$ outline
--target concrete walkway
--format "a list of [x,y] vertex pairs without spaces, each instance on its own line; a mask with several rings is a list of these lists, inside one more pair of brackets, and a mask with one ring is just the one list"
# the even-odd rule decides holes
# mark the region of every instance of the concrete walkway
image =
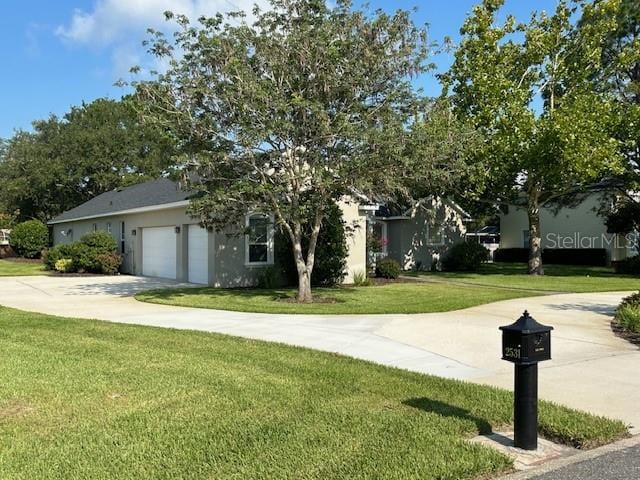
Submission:
[[621,419],[634,426],[640,426],[640,350],[612,333],[608,324],[615,307],[628,292],[585,294],[568,294],[510,300],[448,313],[404,315],[310,315],[260,314],[197,309],[149,304],[136,301],[131,296],[140,291],[153,288],[184,286],[170,281],[128,276],[110,277],[36,277],[0,277],[0,304],[24,310],[78,318],[91,318],[126,323],[216,332],[257,339],[279,342],[333,352],[419,372],[512,388],[512,366],[500,359],[500,337],[498,326],[513,322],[526,307],[539,322],[554,325],[552,348],[554,360],[541,364],[540,379],[541,396],[573,407]]

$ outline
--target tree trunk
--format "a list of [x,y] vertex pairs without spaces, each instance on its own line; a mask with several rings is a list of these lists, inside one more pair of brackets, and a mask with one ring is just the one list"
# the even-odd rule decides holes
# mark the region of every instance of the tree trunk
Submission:
[[305,268],[301,271],[299,268],[298,273],[298,290],[297,301],[303,303],[311,303],[313,300],[311,290],[311,276],[309,271]]
[[543,275],[542,254],[541,244],[540,211],[539,199],[540,193],[538,188],[534,187],[529,191],[527,207],[527,211],[529,227],[529,250],[528,273],[532,275]]

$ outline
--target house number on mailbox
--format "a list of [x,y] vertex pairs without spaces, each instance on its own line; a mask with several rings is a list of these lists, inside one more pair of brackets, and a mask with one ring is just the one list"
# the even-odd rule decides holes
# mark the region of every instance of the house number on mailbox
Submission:
[[520,358],[520,349],[518,345],[518,348],[512,347],[505,347],[504,355],[506,357],[518,359]]

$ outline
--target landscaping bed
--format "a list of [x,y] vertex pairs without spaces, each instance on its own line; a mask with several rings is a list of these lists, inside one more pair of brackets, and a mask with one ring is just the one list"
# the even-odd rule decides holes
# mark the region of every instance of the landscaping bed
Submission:
[[[0,477],[8,479],[89,478],[93,479],[328,478],[395,478],[462,479],[494,476],[511,468],[511,461],[494,450],[467,442],[470,437],[511,424],[513,395],[501,389],[413,373],[322,352],[214,334],[53,317],[0,307],[0,385],[0,418],[3,442],[0,448]],[[540,402],[540,433],[574,446],[593,447],[628,435],[624,424],[544,402]]]
[[640,292],[623,299],[617,310],[615,316],[611,323],[613,331],[618,335],[637,345],[640,345]]

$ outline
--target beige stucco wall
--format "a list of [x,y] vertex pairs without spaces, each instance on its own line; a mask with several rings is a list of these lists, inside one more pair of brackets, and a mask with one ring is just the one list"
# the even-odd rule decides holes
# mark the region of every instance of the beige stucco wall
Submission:
[[353,278],[354,274],[359,272],[366,273],[366,236],[367,232],[366,227],[366,214],[360,211],[358,203],[349,198],[345,198],[337,203],[342,212],[343,219],[349,232],[347,239],[348,254],[346,260],[344,283],[353,283]]
[[[461,241],[466,230],[462,215],[446,201],[437,199],[422,204],[412,212],[409,219],[393,219],[387,220],[387,252],[388,256],[398,261],[405,270],[418,268],[423,269],[429,269],[434,259],[441,255],[452,245]],[[443,241],[439,244],[432,244],[428,241],[429,237],[429,228],[442,227],[444,232]]]
[[[601,207],[603,198],[601,194],[593,194],[587,196],[583,201],[572,207],[563,207],[557,212],[552,208],[541,208],[542,248],[605,248],[609,253],[609,259],[614,260],[623,258],[627,255],[626,246],[622,237],[607,233],[604,218],[597,214],[597,210]],[[501,237],[500,248],[526,248],[523,232],[528,230],[528,222],[526,209],[510,205],[507,213],[501,215],[500,219]]]

